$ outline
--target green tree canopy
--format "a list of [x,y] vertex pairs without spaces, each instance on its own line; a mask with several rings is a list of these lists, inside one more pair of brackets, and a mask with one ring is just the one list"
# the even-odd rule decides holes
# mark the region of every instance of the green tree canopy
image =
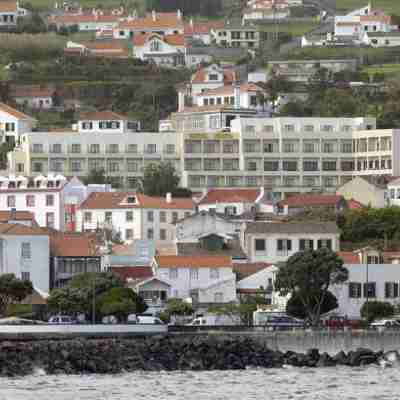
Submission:
[[4,274],[0,276],[0,315],[4,315],[9,305],[15,302],[18,302],[22,300],[33,292],[33,287],[31,282],[26,280],[21,280],[16,278],[14,274]]
[[330,286],[345,282],[348,278],[348,273],[347,269],[343,267],[343,262],[337,254],[328,249],[311,250],[297,253],[291,256],[287,261],[278,271],[274,288],[284,295],[291,293],[292,297],[297,296],[303,305],[308,319],[313,325],[317,325],[319,322],[323,304],[327,295]]
[[367,302],[364,303],[360,311],[362,317],[369,322],[371,322],[376,319],[379,319],[391,317],[395,312],[395,308],[392,304],[388,302],[374,301],[369,301],[367,306]]

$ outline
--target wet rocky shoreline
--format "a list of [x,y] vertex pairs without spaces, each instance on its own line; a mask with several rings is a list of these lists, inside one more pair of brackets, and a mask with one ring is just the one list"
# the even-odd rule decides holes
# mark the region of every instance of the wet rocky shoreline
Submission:
[[284,352],[272,350],[261,343],[249,337],[218,338],[210,336],[176,337],[175,336],[122,339],[86,339],[23,341],[0,341],[0,376],[21,376],[34,373],[38,368],[42,369],[48,374],[88,374],[92,373],[109,374],[138,371],[211,370],[222,370],[245,369],[250,367],[277,368],[287,365],[299,367],[329,367],[340,365],[355,367],[374,364],[397,362],[399,358],[397,352],[390,352],[386,354],[366,349],[360,349],[346,353],[342,351],[336,354],[320,353],[318,349],[311,349],[301,353],[289,351]]

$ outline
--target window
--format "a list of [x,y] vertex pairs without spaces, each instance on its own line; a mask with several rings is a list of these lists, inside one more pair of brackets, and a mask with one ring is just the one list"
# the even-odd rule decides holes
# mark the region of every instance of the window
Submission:
[[62,152],[62,148],[61,144],[53,144],[51,148],[51,152],[54,153],[60,153]]
[[27,242],[23,242],[21,245],[21,257],[24,259],[31,259],[31,243]]
[[160,229],[159,236],[160,236],[160,240],[167,240],[167,233],[166,229]]
[[85,212],[84,215],[84,222],[89,223],[93,222],[92,221],[92,213],[90,212]]
[[71,153],[81,153],[81,145],[79,144],[72,144],[71,147]]
[[167,144],[165,150],[166,153],[169,154],[174,154],[175,152],[175,145],[173,144]]
[[100,153],[100,144],[90,144],[89,149],[89,153],[95,154]]
[[112,212],[105,212],[105,222],[108,223],[112,223]]
[[152,211],[148,211],[147,214],[147,221],[149,222],[153,222],[154,220],[154,212]]
[[186,211],[185,213],[184,211],[184,218],[189,218],[191,216],[191,212],[190,211]]
[[305,125],[304,127],[304,131],[307,132],[314,132],[314,126],[312,125]]
[[379,264],[380,262],[379,256],[367,256],[367,263],[370,264]]
[[126,214],[126,222],[132,222],[133,220],[133,211],[127,211]]
[[158,52],[162,51],[162,46],[161,42],[157,40],[153,40],[150,44],[150,51],[153,52]]
[[7,206],[10,207],[15,207],[16,205],[16,197],[14,195],[11,195],[7,196]]
[[361,298],[361,283],[355,282],[349,282],[349,298]]
[[127,162],[127,166],[128,172],[137,172],[139,168],[138,162],[137,161],[129,160]]
[[125,239],[128,240],[132,240],[133,238],[133,229],[126,229],[125,234]]
[[40,162],[34,162],[33,165],[33,171],[36,172],[42,172],[43,170],[43,164]]
[[166,221],[166,212],[164,211],[160,211],[159,215],[159,219],[160,223],[165,223]]
[[286,142],[288,143],[283,143],[283,152],[286,153],[292,153],[296,151],[295,144],[294,142]]
[[336,171],[336,161],[323,161],[322,166],[322,170],[325,171]]
[[54,195],[46,195],[46,206],[54,206]]
[[293,125],[287,124],[289,125],[284,125],[284,130],[287,132],[294,132],[295,128],[294,125]]
[[265,251],[266,249],[266,243],[265,239],[255,239],[255,251]]
[[264,161],[264,171],[278,171],[279,169],[279,161]]
[[325,248],[332,250],[332,240],[330,239],[319,239],[317,243],[317,245],[318,249]]
[[363,292],[364,298],[375,298],[376,296],[376,283],[374,282],[368,282],[368,284],[366,283],[364,283],[363,288]]
[[210,271],[210,279],[219,279],[219,270],[216,268],[211,268]]
[[46,226],[50,228],[54,228],[55,224],[55,216],[53,212],[50,212],[46,213]]
[[71,171],[76,172],[78,172],[82,170],[82,166],[81,161],[71,161]]
[[209,74],[208,77],[209,81],[214,81],[218,80],[218,74]]
[[352,147],[353,149],[352,141],[344,142],[344,140],[341,144],[341,151],[344,153],[352,153]]
[[149,154],[153,154],[156,153],[156,144],[148,144],[146,147],[145,152]]
[[169,279],[178,279],[178,269],[176,268],[170,268],[169,271]]
[[304,142],[303,145],[303,151],[306,153],[312,153],[316,152],[316,147],[317,149],[316,143],[310,142]]
[[325,132],[329,132],[333,131],[333,126],[331,125],[322,125],[321,127],[321,131]]
[[42,153],[43,151],[43,144],[35,143],[34,143],[32,148],[32,152],[35,153]]
[[21,272],[21,280],[26,281],[30,281],[30,272]]
[[283,161],[282,165],[282,169],[285,171],[297,171],[297,161]]
[[93,128],[93,123],[91,122],[82,122],[82,129],[85,130],[92,130]]
[[24,173],[24,163],[17,163],[16,166],[17,172],[22,173]]
[[190,271],[190,280],[198,280],[198,275],[199,277],[198,270],[197,268],[196,268],[191,268]]
[[136,144],[128,144],[127,147],[127,152],[130,153],[137,153],[138,151],[138,145]]
[[222,303],[223,301],[223,294],[222,292],[218,292],[214,294],[214,302],[217,303]]
[[150,227],[147,231],[147,239],[152,240],[154,239],[154,230],[151,228]]
[[263,131],[266,132],[273,132],[274,130],[272,125],[266,125],[263,127]]
[[398,298],[399,296],[399,283],[397,282],[385,282],[385,298]]
[[245,131],[248,133],[254,133],[255,131],[255,126],[253,125],[246,125],[245,127]]
[[29,207],[34,207],[35,205],[35,196],[33,195],[26,195],[26,206]]
[[15,123],[6,123],[5,126],[5,131],[8,132],[14,132],[15,130]]
[[323,152],[326,153],[332,153],[336,150],[335,149],[334,143],[330,142],[326,142],[324,143],[323,144]]
[[176,223],[178,219],[178,212],[172,212],[172,223]]
[[303,170],[306,171],[318,171],[319,169],[318,162],[317,160],[313,161],[315,160],[311,161],[304,161],[303,164]]
[[314,246],[314,241],[311,239],[300,239],[299,242],[299,250],[302,251],[313,250]]
[[279,255],[287,255],[289,251],[293,250],[292,249],[292,241],[289,239],[278,239],[277,242],[277,250]]
[[117,144],[110,144],[109,146],[108,144],[107,151],[109,153],[118,153],[119,151],[119,145]]

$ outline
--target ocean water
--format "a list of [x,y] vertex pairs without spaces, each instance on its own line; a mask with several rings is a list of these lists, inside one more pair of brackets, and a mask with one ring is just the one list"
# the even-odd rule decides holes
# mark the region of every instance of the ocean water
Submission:
[[0,378],[0,400],[126,400],[149,399],[174,400],[202,400],[206,399],[219,400],[282,400],[286,399],[323,400],[400,400],[400,368],[383,368],[377,365],[359,368],[340,367],[328,368],[300,368],[288,367],[281,369],[250,369],[242,371],[168,372],[143,372],[115,375],[103,375],[69,376],[63,375],[49,376],[40,371],[31,376],[14,379]]

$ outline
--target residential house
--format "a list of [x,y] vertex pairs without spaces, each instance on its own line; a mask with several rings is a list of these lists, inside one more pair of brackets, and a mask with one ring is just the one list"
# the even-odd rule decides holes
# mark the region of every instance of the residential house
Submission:
[[147,13],[144,17],[129,17],[120,22],[113,30],[115,39],[129,39],[139,35],[143,35],[151,33],[156,33],[160,35],[173,35],[184,34],[184,25],[182,12],[178,10],[174,13],[161,13],[153,10],[151,13]]
[[184,36],[183,34],[179,34],[161,35],[157,33],[147,33],[149,34],[135,35],[133,38],[133,47],[134,57],[139,58],[144,61],[148,61],[153,62],[159,65],[174,67],[185,65],[185,50],[186,46]]
[[97,243],[94,235],[73,233],[63,233],[55,231],[50,231],[50,274],[51,288],[57,288],[62,287],[67,283],[75,276],[83,273],[92,272],[101,272],[101,257]]
[[31,109],[51,109],[53,106],[53,98],[54,90],[48,87],[34,86],[15,86],[13,92],[13,96],[16,103],[21,106]]
[[32,227],[20,224],[12,223],[2,223],[0,226],[0,274],[13,273],[18,279],[30,280],[34,288],[43,293],[49,293],[50,285],[49,262],[49,238],[48,234],[37,227]]
[[16,27],[18,18],[27,16],[29,13],[27,9],[20,7],[18,0],[2,0],[0,3],[0,29],[7,28],[8,29]]
[[385,32],[365,32],[362,38],[362,42],[367,45],[373,47],[395,47],[400,46],[400,29],[399,31]]
[[113,58],[127,58],[131,56],[127,45],[124,41],[120,40],[95,40],[97,41],[83,42],[76,42],[68,41],[64,50],[64,54],[67,56],[81,56],[90,57]]
[[257,27],[243,20],[239,22],[231,20],[226,20],[224,26],[213,29],[213,40],[215,40],[216,44],[223,47],[242,47],[246,48],[250,50],[259,48],[260,44],[260,33]]
[[185,53],[185,63],[186,67],[191,69],[200,67],[202,64],[206,64],[211,63],[213,58],[212,51],[209,46],[191,46],[187,45]]
[[34,178],[30,178],[23,176],[10,175],[6,177],[0,175],[0,210],[12,212],[25,211],[31,212],[40,227],[47,227],[62,230],[64,229],[64,202],[63,189],[67,182],[65,176],[58,175],[38,176]]
[[135,239],[145,239],[159,241],[173,241],[175,238],[175,228],[174,223],[185,216],[191,215],[194,211],[194,202],[189,198],[172,198],[171,194],[167,194],[165,198],[153,197],[147,196],[133,192],[115,192],[111,193],[93,193],[81,204],[77,213],[77,229],[84,231],[93,231],[99,228],[110,229],[119,234],[122,241],[131,241]]
[[11,143],[9,144],[17,143],[21,135],[32,130],[36,123],[35,119],[19,111],[4,103],[0,103],[0,139],[4,142]]
[[277,205],[277,213],[285,215],[295,215],[309,211],[322,210],[337,213],[344,212],[347,208],[347,202],[341,195],[319,194],[301,194],[297,195],[292,195],[283,200],[279,201]]
[[[386,184],[381,184],[376,180],[368,179],[364,177],[356,176],[350,181],[344,184],[337,189],[337,194],[344,197],[347,200],[355,200],[365,206],[370,206],[376,208],[380,208],[384,207],[393,201],[399,196],[400,199],[400,189],[398,193],[394,187],[395,186],[388,188],[388,198],[386,195]],[[393,181],[393,185],[395,185],[395,181]]]
[[284,262],[292,255],[300,251],[328,248],[334,251],[338,251],[340,244],[339,238],[340,234],[336,223],[330,222],[288,222],[284,223],[256,222],[249,222],[242,230],[241,238],[243,247],[247,255],[250,262],[262,262],[273,263]]
[[199,42],[207,46],[211,45],[213,37],[212,34],[212,30],[220,28],[223,28],[224,24],[222,21],[212,21],[202,22],[194,21],[191,18],[190,21],[184,25],[184,34],[186,39],[192,42]]
[[242,14],[244,20],[277,20],[286,19],[290,17],[290,8],[289,1],[285,0],[251,0],[247,2],[247,7],[243,10]]
[[220,189],[214,188],[206,190],[202,197],[198,201],[198,211],[207,211],[214,210],[217,214],[221,214],[229,217],[238,216],[246,214],[255,216],[256,212],[273,212],[273,205],[268,199],[268,194],[263,187],[260,188],[249,188],[245,189],[239,188],[235,189],[223,188]]
[[39,226],[36,221],[33,213],[28,211],[21,211],[12,210],[8,211],[0,211],[0,224],[18,224],[28,226],[33,228]]
[[184,299],[192,299],[192,303],[196,308],[222,304],[236,301],[236,280],[233,268],[231,257],[223,256],[155,256],[153,263],[153,270],[155,277],[169,284],[170,288],[169,297]]

